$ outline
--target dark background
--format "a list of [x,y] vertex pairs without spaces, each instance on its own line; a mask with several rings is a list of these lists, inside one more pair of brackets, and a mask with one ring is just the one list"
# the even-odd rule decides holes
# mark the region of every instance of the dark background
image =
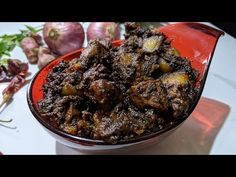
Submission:
[[212,23],[216,26],[220,28],[226,32],[227,33],[231,35],[236,38],[236,22],[210,22]]

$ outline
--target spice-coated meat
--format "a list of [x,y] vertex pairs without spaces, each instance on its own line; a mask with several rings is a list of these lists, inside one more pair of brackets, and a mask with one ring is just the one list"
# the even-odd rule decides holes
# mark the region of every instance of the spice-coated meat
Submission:
[[181,57],[178,51],[170,46],[171,42],[164,34],[147,28],[143,28],[137,23],[125,23],[126,32],[124,41],[122,45],[118,47],[112,47],[110,41],[102,40],[94,40],[89,42],[88,47],[84,49],[80,57],[67,62],[63,61],[48,74],[47,81],[44,85],[43,89],[44,97],[38,104],[42,115],[56,126],[66,132],[74,135],[94,139],[99,139],[110,143],[114,143],[143,135],[153,131],[162,129],[171,123],[179,120],[185,115],[194,99],[197,91],[195,86],[198,74],[191,66],[191,63],[185,58]]

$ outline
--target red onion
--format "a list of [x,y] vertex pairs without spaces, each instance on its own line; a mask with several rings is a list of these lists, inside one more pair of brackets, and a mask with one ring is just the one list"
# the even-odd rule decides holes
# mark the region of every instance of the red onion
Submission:
[[92,40],[97,39],[95,38],[101,39],[105,38],[113,41],[114,40],[120,39],[120,27],[117,23],[111,22],[93,22],[88,26],[87,33],[87,41]]
[[38,59],[37,54],[38,56],[38,48],[39,46],[35,39],[31,37],[26,37],[20,42],[20,46],[23,50],[23,51],[25,54],[28,60],[31,64],[36,63],[37,63]]
[[51,61],[55,59],[56,58],[51,52],[48,48],[44,47],[39,47],[38,56],[38,61],[37,65],[38,63],[38,68],[40,69],[46,65]]
[[62,55],[69,52],[73,51],[82,47],[84,42],[84,36],[85,38],[84,30],[81,24],[77,22],[48,22],[44,24],[43,33],[43,37],[45,41],[48,46],[55,54]]
[[30,37],[34,39],[39,46],[42,46],[43,45],[42,36],[36,33],[30,32],[28,35],[28,37]]

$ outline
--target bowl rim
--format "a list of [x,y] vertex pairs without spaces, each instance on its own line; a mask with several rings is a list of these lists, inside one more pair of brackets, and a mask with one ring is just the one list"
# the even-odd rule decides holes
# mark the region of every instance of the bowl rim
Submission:
[[[205,85],[206,79],[208,75],[209,67],[211,63],[219,37],[218,37],[214,46],[213,49],[212,53],[208,61],[204,70],[202,78],[200,80],[200,87],[198,92],[193,101],[193,102],[188,110],[186,115],[183,115],[183,117],[177,121],[169,124],[162,129],[155,130],[152,132],[136,137],[125,140],[118,141],[114,144],[101,140],[93,139],[89,138],[85,138],[67,133],[52,125],[41,116],[37,111],[32,101],[32,86],[38,76],[43,70],[46,67],[56,60],[62,60],[67,57],[75,54],[82,51],[84,49],[79,49],[66,54],[52,61],[45,66],[36,73],[30,82],[27,89],[27,94],[26,96],[28,105],[32,113],[39,123],[48,130],[70,141],[80,144],[89,145],[87,146],[96,145],[126,145],[143,141],[153,138],[170,130],[174,130],[176,128],[181,124],[188,118],[195,108],[199,101]],[[119,43],[123,41],[124,40],[117,40],[112,42],[112,44]]]

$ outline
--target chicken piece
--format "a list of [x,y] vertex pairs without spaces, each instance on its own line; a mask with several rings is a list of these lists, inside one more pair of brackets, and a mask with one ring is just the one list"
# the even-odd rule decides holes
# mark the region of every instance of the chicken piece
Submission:
[[189,96],[188,96],[193,90],[193,86],[190,82],[187,73],[183,72],[179,71],[181,72],[176,72],[165,75],[161,78],[162,82],[165,87],[167,91],[167,99],[170,100],[171,106],[173,110],[173,116],[176,118],[180,117],[179,116],[184,114],[188,109],[191,101]]
[[83,79],[86,83],[90,83],[95,80],[104,78],[108,78],[108,72],[107,68],[103,65],[101,64],[96,65],[98,66],[93,67],[86,71],[83,75]]
[[83,74],[83,78],[79,86],[79,89],[87,89],[89,88],[91,83],[96,80],[101,79],[106,79],[110,76],[109,75],[107,68],[104,65],[100,64],[96,65],[98,66],[92,67],[85,72]]
[[166,95],[167,93],[165,89],[160,80],[146,80],[148,81],[143,81],[135,85],[130,88],[130,97],[133,103],[138,107],[143,109],[146,108],[155,108],[159,110],[160,111],[164,111],[168,110],[168,100],[166,99]]
[[70,95],[68,96],[63,96],[62,98],[54,99],[49,99],[41,101],[39,105],[42,110],[43,117],[44,116],[50,116],[48,117],[56,116],[57,118],[57,120],[64,122],[65,118],[65,116],[68,110],[67,110],[66,106],[71,103],[69,102],[73,102],[75,106],[78,103],[83,101],[83,100],[80,96]]
[[109,42],[106,42],[98,40],[91,40],[88,45],[89,46],[85,48],[81,54],[80,58],[78,62],[79,62],[79,68],[81,69],[85,68],[86,69],[92,65],[101,63],[105,65],[107,65],[111,63],[110,56],[110,52],[108,47],[111,45]]
[[[100,117],[99,123],[97,125],[96,130],[94,134],[94,138],[98,139],[102,138],[111,143],[116,143],[119,139],[121,136],[134,134],[139,135],[143,133],[145,129],[144,125],[142,124],[132,117],[131,117],[129,113],[124,111],[125,110],[116,111],[117,107],[112,111],[112,112],[110,116],[106,116]],[[97,118],[98,120],[98,116],[96,116]]]
[[124,46],[123,50],[127,51],[125,52],[130,52],[135,51],[138,47],[141,48],[142,46],[142,38],[138,37],[135,35],[133,36],[131,36],[125,41],[123,46]]
[[137,53],[130,53],[124,52],[120,54],[117,54],[113,64],[113,70],[114,72],[121,81],[128,85],[132,84],[132,82],[138,83],[138,82],[152,78],[158,78],[161,73],[159,63],[159,59],[157,55],[147,56],[148,55],[142,56],[141,54]]
[[125,42],[127,41],[130,36],[135,36],[144,38],[149,37],[154,34],[152,31],[147,28],[142,28],[140,24],[136,22],[126,22],[125,25],[125,32],[126,30],[125,39],[126,39]]
[[124,136],[124,139],[132,137],[143,134],[147,128],[153,128],[156,122],[159,120],[154,110],[149,110],[145,113],[140,111],[132,105],[130,105],[129,104],[127,112],[124,108],[126,107],[123,103],[118,103],[111,112],[110,115],[103,116],[101,112],[96,112],[94,115],[94,121],[95,125],[94,138],[99,139],[103,139],[107,141],[112,143],[116,143],[120,138],[122,136]]
[[82,74],[76,71],[77,72],[67,73],[66,71],[65,76],[63,80],[60,84],[61,88],[61,95],[65,96],[68,95],[83,95],[82,91],[78,87],[82,80]]
[[86,48],[81,54],[81,58],[90,58],[94,57],[98,58],[102,57],[103,59],[107,54],[108,53],[109,53],[108,49],[109,49],[111,44],[109,42],[97,40],[91,40]]
[[120,136],[122,136],[122,134],[128,134],[130,131],[130,123],[129,118],[123,111],[116,115],[118,119],[114,120],[113,120],[109,117],[103,116],[94,134],[94,138],[99,139],[104,139],[109,142],[115,144]]
[[109,65],[111,62],[110,57],[110,53],[109,49],[111,48],[111,42],[106,40],[91,40],[88,45],[82,52],[79,58],[76,58],[69,62],[68,72],[78,71],[82,73],[89,69],[90,68],[95,66],[99,64]]
[[88,121],[83,120],[79,120],[77,123],[77,128],[78,132],[76,133],[80,136],[85,137],[90,137],[91,135],[91,134],[93,127]]
[[[150,129],[154,127],[157,122],[159,123],[161,118],[158,115],[156,110],[154,109],[147,109],[144,111],[138,109],[138,108],[131,104],[131,105],[128,106],[128,112],[130,116],[137,120],[139,125],[145,129]],[[139,134],[140,132],[139,130],[138,133],[135,130],[136,134]]]
[[135,67],[140,67],[138,59],[139,57],[139,55],[135,53],[129,53],[123,52],[119,54],[117,54],[117,55],[115,59],[114,58],[113,68],[114,74],[113,72],[114,77],[115,77],[119,78],[115,80],[122,80],[122,82],[127,83],[131,83],[135,78],[135,74],[138,68]]
[[[154,77],[155,78],[160,75],[158,75],[158,71],[160,70],[160,67],[158,61],[158,57],[155,55],[153,56],[145,56],[145,59],[142,65],[142,73],[140,73],[140,76]],[[136,76],[139,76],[137,73]]]
[[151,36],[152,34],[153,33],[149,30],[146,31],[144,28],[141,28],[140,24],[136,23],[132,23],[128,22],[129,23],[125,23],[125,28],[126,32],[125,36],[125,40],[122,48],[127,52],[136,52],[138,53],[143,51],[139,49],[143,48],[142,47],[143,45],[143,39]]
[[108,109],[114,104],[120,101],[121,97],[121,95],[119,89],[115,86],[114,82],[109,81],[105,79],[100,79],[92,82],[89,88],[89,91],[84,93],[86,94],[85,95],[89,97],[92,101],[93,100],[101,105],[102,109],[106,110]]
[[129,34],[134,31],[138,29],[142,29],[140,28],[140,24],[136,22],[126,22],[125,25],[125,30],[126,34]]

